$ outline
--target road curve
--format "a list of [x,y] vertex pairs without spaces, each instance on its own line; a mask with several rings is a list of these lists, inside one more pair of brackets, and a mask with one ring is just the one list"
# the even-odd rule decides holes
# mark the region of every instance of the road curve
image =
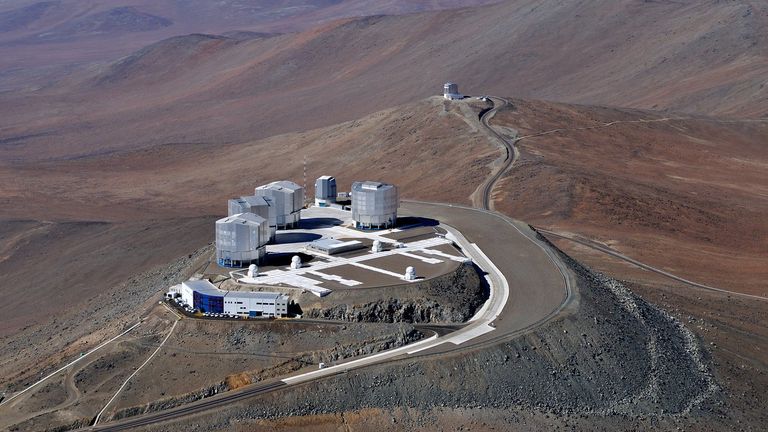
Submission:
[[174,322],[171,328],[160,344],[140,366],[130,375],[126,379],[104,406],[101,411],[97,414],[93,422],[94,425],[98,423],[101,417],[108,408],[121,392],[128,384],[135,375],[148,364],[151,362],[151,361],[163,347],[174,331],[181,318],[174,313],[177,318]]
[[100,431],[120,431],[171,420],[225,406],[234,402],[299,384],[347,373],[352,370],[408,359],[431,358],[464,350],[474,350],[506,341],[531,331],[563,313],[576,299],[574,276],[554,252],[536,237],[536,233],[526,225],[493,211],[492,193],[495,186],[519,157],[513,142],[508,140],[490,126],[490,120],[497,111],[510,103],[502,98],[490,97],[495,106],[481,116],[481,122],[491,136],[495,137],[506,151],[500,167],[486,181],[482,187],[482,209],[445,204],[409,201],[403,203],[403,213],[436,219],[445,225],[453,239],[472,260],[486,273],[491,290],[490,297],[486,304],[465,327],[444,335],[435,335],[427,339],[406,346],[346,362],[324,369],[300,373],[293,376],[229,392],[174,409],[135,417],[93,428]]
[[427,339],[396,349],[353,360],[321,370],[304,371],[289,377],[245,387],[173,409],[130,418],[97,426],[91,429],[102,431],[121,431],[180,418],[224,406],[256,396],[359,369],[409,359],[418,360],[434,358],[459,351],[469,351],[500,343],[530,331],[556,317],[574,300],[573,277],[556,255],[537,239],[534,232],[524,224],[491,211],[436,203],[403,202],[403,214],[415,214],[440,220],[453,227],[457,242],[489,275],[495,290],[487,306],[477,314],[476,319],[460,329],[441,336],[435,335]]
[[494,96],[488,98],[493,102],[493,107],[489,110],[482,114],[480,121],[483,126],[489,135],[497,140],[500,144],[505,153],[500,166],[484,183],[481,187],[481,207],[486,210],[494,210],[492,195],[493,190],[498,182],[519,158],[519,153],[514,144],[518,139],[509,140],[500,134],[490,125],[490,121],[500,109],[510,104],[506,99]]

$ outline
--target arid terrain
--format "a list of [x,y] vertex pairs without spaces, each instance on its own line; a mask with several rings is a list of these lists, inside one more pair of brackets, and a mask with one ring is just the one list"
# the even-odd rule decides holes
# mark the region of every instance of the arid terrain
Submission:
[[114,60],[146,45],[174,36],[198,33],[223,33],[237,40],[304,30],[338,18],[384,14],[393,15],[492,3],[497,0],[395,0],[389,1],[367,0],[284,0],[267,2],[256,0],[229,0],[212,2],[205,0],[194,0],[181,3],[173,0],[148,1],[144,0],[98,0],[85,2],[77,0],[11,0],[0,3],[0,90],[26,88],[44,85],[47,81],[75,71],[89,68],[95,64]]
[[440,91],[441,83],[455,79],[469,95],[483,93],[570,102],[748,117],[765,116],[766,36],[767,5],[756,2],[639,2],[632,0],[590,3],[586,8],[571,2],[519,0],[481,7],[440,12],[337,20],[300,33],[242,39],[211,35],[180,36],[160,41],[115,61],[94,66],[45,86],[6,92],[0,95],[0,116],[3,120],[0,160],[61,159],[166,145],[201,145],[210,148],[351,121],[374,112],[423,99]]
[[496,116],[495,125],[517,131],[521,156],[515,167],[504,180],[496,195],[499,210],[532,224],[560,232],[575,233],[597,241],[643,262],[695,281],[740,292],[768,297],[768,240],[768,157],[765,144],[768,140],[768,121],[730,120],[673,113],[661,113],[513,100],[512,107]]
[[[213,250],[213,221],[226,213],[226,199],[251,193],[255,185],[282,178],[311,184],[318,175],[334,174],[344,192],[353,181],[368,178],[397,183],[403,199],[473,205],[483,184],[501,164],[505,152],[479,121],[491,104],[475,99],[450,102],[436,95],[445,81],[455,80],[467,94],[505,97],[510,103],[490,118],[490,126],[517,146],[516,160],[493,189],[493,209],[536,227],[567,256],[582,299],[571,311],[524,336],[468,352],[372,367],[235,404],[210,415],[158,426],[157,430],[285,430],[447,430],[763,430],[767,426],[765,391],[768,381],[768,165],[768,6],[759,1],[418,1],[278,1],[264,11],[247,2],[196,2],[185,10],[170,2],[61,1],[0,3],[0,271],[4,300],[0,309],[0,390],[18,390],[145,317],[141,331],[51,380],[9,411],[5,426],[27,431],[88,423],[137,363],[143,362],[165,336],[174,316],[158,305],[159,292],[205,268]],[[306,324],[306,333],[265,324],[264,332],[236,323],[198,323],[182,319],[168,344],[116,401],[107,414],[121,416],[181,403],[173,398],[239,387],[334,355],[331,335],[344,325],[348,357],[419,339],[410,324],[329,322]],[[605,248],[670,274],[723,291],[695,287],[605,254]],[[343,318],[339,308],[316,308],[315,318]],[[182,378],[173,367],[179,359],[196,372]],[[212,339],[190,348],[192,333],[208,334]],[[694,352],[702,364],[674,361]],[[289,357],[259,357],[264,351]]]

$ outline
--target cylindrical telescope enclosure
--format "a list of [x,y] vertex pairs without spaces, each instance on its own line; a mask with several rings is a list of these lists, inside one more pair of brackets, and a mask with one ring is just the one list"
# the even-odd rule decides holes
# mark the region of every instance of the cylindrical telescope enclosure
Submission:
[[275,207],[276,221],[276,225],[277,229],[287,229],[297,227],[300,219],[300,212],[304,205],[305,196],[304,193],[304,188],[290,181],[277,181],[255,188],[255,195],[262,197],[268,201],[271,206]]
[[327,206],[332,203],[336,203],[337,193],[337,188],[336,179],[331,176],[320,176],[315,183],[315,205],[320,206]]
[[352,197],[352,215],[356,228],[363,229],[383,229],[395,227],[397,219],[397,210],[399,206],[399,199],[397,187],[391,184],[371,181],[353,183],[351,193]]
[[262,217],[268,221],[270,229],[270,240],[274,240],[276,233],[277,221],[276,208],[270,204],[268,200],[261,196],[245,196],[238,198],[228,200],[228,216],[244,213],[252,213]]
[[270,232],[268,221],[262,217],[251,213],[242,213],[221,219],[216,222],[216,245],[217,263],[221,266],[239,268],[246,267],[252,264],[259,264],[266,254],[266,246],[270,238]]

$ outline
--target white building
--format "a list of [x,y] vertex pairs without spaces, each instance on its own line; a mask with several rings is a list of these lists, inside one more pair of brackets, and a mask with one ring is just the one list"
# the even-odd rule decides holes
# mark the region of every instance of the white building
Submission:
[[395,227],[397,219],[397,212],[399,205],[399,199],[397,187],[391,184],[371,181],[353,183],[351,192],[352,202],[352,217],[355,223],[355,228],[366,229],[382,229]]
[[357,240],[342,241],[340,240],[328,238],[321,238],[323,239],[316,240],[310,243],[306,246],[308,249],[313,250],[326,255],[333,255],[355,250],[364,249],[365,245],[361,242]]
[[454,83],[449,82],[444,84],[443,95],[445,99],[452,100],[463,99],[464,96],[459,93],[458,85]]
[[296,227],[300,219],[300,212],[304,205],[305,197],[305,193],[304,188],[290,181],[277,181],[255,188],[255,195],[260,196],[267,200],[271,206],[275,207],[276,221],[275,225],[277,229],[287,229]]
[[178,290],[172,290],[171,294],[180,294],[183,302],[187,305],[202,312],[241,316],[246,317],[273,317],[286,316],[288,312],[288,305],[289,297],[283,294],[270,292],[248,292],[220,290],[208,280],[190,280],[182,283]]
[[276,208],[270,204],[270,202],[262,196],[244,196],[242,197],[228,200],[228,216],[232,216],[244,213],[252,213],[262,217],[268,221],[270,228],[270,241],[275,239],[277,221],[276,214]]
[[279,317],[288,315],[287,309],[289,297],[283,294],[270,292],[250,292],[230,291],[224,296],[224,300],[223,310],[225,314],[252,317]]
[[270,228],[267,220],[260,216],[250,213],[242,213],[222,218],[216,222],[216,247],[217,263],[224,267],[246,267],[252,264],[258,264],[266,254],[266,246],[270,239]]
[[326,207],[333,203],[336,203],[337,197],[337,185],[335,177],[329,176],[320,176],[315,183],[315,206]]

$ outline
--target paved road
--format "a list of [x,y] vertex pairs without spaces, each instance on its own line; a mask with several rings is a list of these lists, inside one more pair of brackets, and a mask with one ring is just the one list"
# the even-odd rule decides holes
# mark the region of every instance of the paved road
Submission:
[[450,205],[412,202],[404,202],[401,209],[404,215],[417,215],[437,219],[456,229],[455,234],[465,252],[490,273],[495,290],[487,307],[469,324],[456,331],[439,335],[393,350],[354,360],[321,370],[301,371],[293,376],[235,390],[174,409],[131,418],[98,426],[94,430],[120,431],[179,418],[221,407],[259,395],[279,390],[305,382],[347,373],[353,370],[409,358],[417,359],[438,357],[450,352],[475,350],[511,339],[531,330],[562,312],[575,298],[572,276],[548,249],[535,239],[535,234],[524,224],[509,219],[494,212]]
[[520,155],[512,142],[503,137],[490,126],[490,121],[497,111],[509,103],[505,99],[493,97],[494,107],[482,116],[481,121],[489,134],[497,139],[505,151],[501,166],[489,177],[482,187],[482,209],[435,203],[403,202],[401,213],[405,216],[410,215],[438,219],[467,256],[486,272],[491,291],[489,300],[467,325],[449,333],[438,332],[432,337],[400,348],[345,362],[322,370],[304,371],[289,377],[237,390],[174,409],[100,426],[95,430],[125,430],[178,418],[227,405],[237,401],[306,382],[346,373],[352,370],[410,358],[433,357],[464,350],[474,350],[508,340],[530,331],[559,315],[576,300],[574,277],[554,252],[536,238],[536,234],[525,224],[492,211],[493,206],[492,193],[495,186]]
[[509,104],[506,99],[498,97],[488,97],[494,103],[493,107],[482,115],[481,119],[481,123],[491,137],[497,140],[504,152],[504,156],[501,162],[501,166],[495,171],[491,175],[484,183],[481,187],[481,201],[480,206],[484,209],[493,211],[494,207],[492,196],[493,190],[498,182],[519,158],[519,153],[517,149],[514,145],[519,139],[508,140],[491,127],[490,122],[497,112]]
[[[491,322],[497,329],[464,344],[463,349],[514,338],[532,329],[559,314],[576,300],[575,281],[572,274],[552,251],[536,238],[536,233],[525,224],[511,219],[499,213],[460,206],[406,201],[401,206],[403,215],[416,214],[433,218],[458,229],[470,242],[478,245],[483,252],[500,271],[508,284],[509,297],[498,317]],[[450,347],[443,346],[442,351]]]

